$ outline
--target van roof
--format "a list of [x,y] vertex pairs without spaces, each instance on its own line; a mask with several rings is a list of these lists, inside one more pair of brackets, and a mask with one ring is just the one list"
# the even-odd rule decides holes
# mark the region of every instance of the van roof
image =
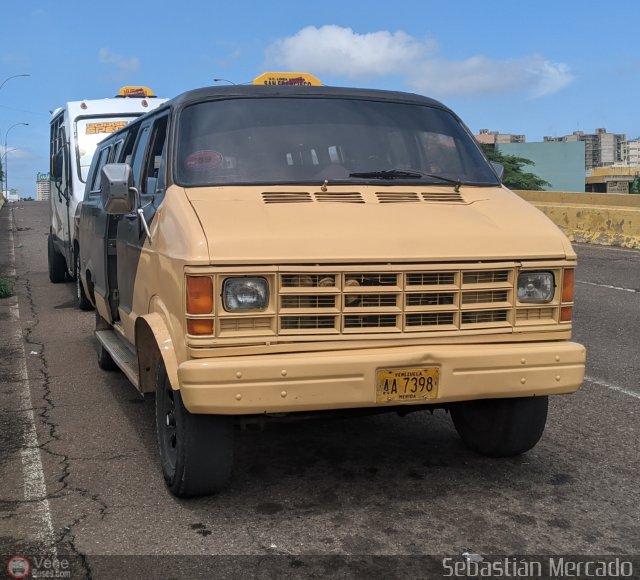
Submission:
[[191,90],[181,94],[173,99],[168,103],[179,108],[198,101],[239,97],[244,98],[287,97],[310,97],[317,96],[339,98],[352,98],[383,101],[401,102],[411,104],[420,104],[440,108],[452,112],[448,107],[436,100],[418,94],[396,91],[342,87],[318,86],[295,86],[233,85],[231,86],[217,86],[207,87]]

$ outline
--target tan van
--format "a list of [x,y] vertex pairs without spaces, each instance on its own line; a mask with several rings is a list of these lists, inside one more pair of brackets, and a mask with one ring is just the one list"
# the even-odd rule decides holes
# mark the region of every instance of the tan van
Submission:
[[96,311],[99,366],[121,368],[142,393],[155,392],[161,465],[168,488],[179,497],[212,493],[227,483],[232,467],[234,424],[291,414],[301,417],[334,410],[411,411],[439,408],[450,410],[457,431],[469,448],[490,456],[510,456],[530,450],[543,435],[549,395],[575,392],[584,378],[585,349],[570,341],[576,256],[568,240],[544,215],[501,185],[497,168],[488,163],[467,128],[451,110],[430,98],[398,92],[296,85],[210,87],[183,93],[100,143],[90,171],[80,220],[81,278]]

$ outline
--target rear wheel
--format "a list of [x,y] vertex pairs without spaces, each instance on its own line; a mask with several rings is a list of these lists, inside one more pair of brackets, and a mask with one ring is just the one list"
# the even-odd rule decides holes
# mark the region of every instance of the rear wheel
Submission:
[[453,404],[449,409],[456,429],[466,446],[480,454],[492,457],[507,457],[521,454],[533,448],[542,436],[546,422],[548,407],[548,396],[541,397],[493,399],[468,401]]
[[76,287],[77,303],[80,310],[87,311],[92,310],[93,306],[87,296],[81,279],[80,270],[80,266],[79,249],[76,247],[74,259],[74,271],[76,283]]
[[233,424],[231,416],[192,414],[183,405],[180,391],[173,391],[162,361],[158,370],[156,382],[156,423],[161,465],[166,485],[173,494],[179,497],[191,497],[212,494],[223,488],[231,476],[233,457]]
[[66,277],[66,263],[65,259],[55,248],[51,233],[49,233],[47,245],[48,255],[48,268],[49,278],[52,283],[60,283],[65,281]]

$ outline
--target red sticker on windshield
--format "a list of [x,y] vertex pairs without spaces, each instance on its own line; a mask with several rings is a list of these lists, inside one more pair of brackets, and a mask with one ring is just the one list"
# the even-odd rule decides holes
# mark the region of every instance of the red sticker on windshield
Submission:
[[191,153],[185,160],[185,167],[193,171],[200,171],[219,167],[222,165],[223,157],[221,153],[211,150],[202,150]]

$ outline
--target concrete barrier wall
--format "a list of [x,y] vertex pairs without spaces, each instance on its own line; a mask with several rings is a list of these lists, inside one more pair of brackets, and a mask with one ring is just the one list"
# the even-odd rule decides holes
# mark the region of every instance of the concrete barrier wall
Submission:
[[571,241],[617,246],[640,249],[640,195],[632,194],[602,194],[535,191],[516,191],[516,193],[542,211],[557,225],[564,231]]

